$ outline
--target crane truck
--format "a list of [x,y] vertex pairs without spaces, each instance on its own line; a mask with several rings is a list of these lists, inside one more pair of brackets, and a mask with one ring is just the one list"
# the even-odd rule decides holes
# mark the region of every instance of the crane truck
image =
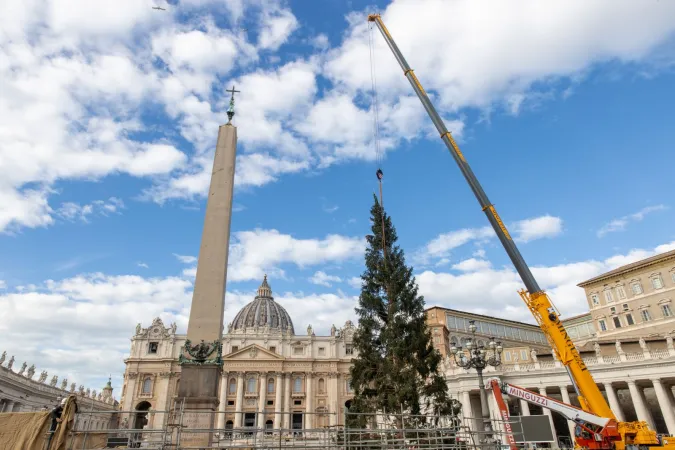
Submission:
[[[623,450],[642,450],[649,447],[675,450],[675,437],[670,437],[660,440],[644,421],[623,422],[617,420],[560,320],[560,315],[546,293],[539,285],[518,249],[505,225],[474,174],[467,161],[415,74],[406,61],[379,14],[370,14],[367,20],[375,24],[385,40],[442,139],[474,194],[525,286],[519,293],[545,335],[551,347],[568,372],[582,410],[595,416],[606,419],[610,422],[616,423],[616,432],[613,426],[605,428],[607,435],[595,448]],[[577,447],[589,448],[588,441],[577,437]]]

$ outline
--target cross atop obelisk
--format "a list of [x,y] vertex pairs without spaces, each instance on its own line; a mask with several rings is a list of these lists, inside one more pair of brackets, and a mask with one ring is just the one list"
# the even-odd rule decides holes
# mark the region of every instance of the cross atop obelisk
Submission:
[[[186,417],[194,423],[193,428],[209,429],[214,427],[214,417],[204,412],[215,411],[219,403],[218,386],[222,363],[222,335],[233,197],[237,136],[237,129],[231,122],[234,112],[234,93],[238,92],[233,85],[229,109],[227,113],[230,120],[219,128],[210,185],[207,200],[205,216],[187,332],[187,338],[180,354],[181,377],[177,396],[183,400]],[[189,433],[184,440],[195,447],[208,446],[211,442],[211,433]]]
[[240,93],[240,91],[236,90],[234,84],[231,90],[226,90],[226,92],[230,92],[231,93],[231,97],[229,105],[227,112],[228,118],[228,124],[231,123],[232,119],[235,114],[234,109],[234,94],[236,93]]

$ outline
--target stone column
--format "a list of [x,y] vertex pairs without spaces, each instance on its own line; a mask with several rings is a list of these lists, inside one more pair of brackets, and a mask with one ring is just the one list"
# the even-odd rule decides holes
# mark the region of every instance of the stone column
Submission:
[[284,413],[282,422],[284,429],[289,430],[291,422],[291,382],[292,374],[287,372],[284,377],[285,386],[284,387],[284,404],[283,411]]
[[468,426],[473,432],[475,429],[475,425],[473,422],[473,414],[470,397],[470,391],[462,391],[462,412],[464,425]]
[[275,386],[275,406],[274,429],[281,429],[281,416],[282,388],[283,390],[282,381],[282,375],[279,371],[276,375]]
[[[558,446],[557,445],[558,440],[552,416],[552,411],[547,408],[542,408],[544,414],[548,416],[550,421],[554,441],[554,445]],[[539,391],[540,395],[547,396],[547,393],[546,388],[541,387],[543,388],[539,388]]]
[[653,423],[651,416],[645,404],[641,391],[637,386],[635,380],[628,380],[627,383],[636,412],[639,421],[643,421],[647,422],[651,429],[655,429]]
[[529,404],[528,402],[522,399],[519,399],[520,405],[521,415],[524,416],[530,416],[531,412],[530,414]]
[[652,381],[656,396],[664,418],[670,436],[675,435],[675,405],[673,405],[660,379],[652,379]]
[[338,373],[330,373],[329,376],[328,394],[329,410],[329,422],[330,426],[334,426],[339,423],[338,416],[340,414],[342,414],[342,408],[339,407],[338,402],[339,395],[338,388]]
[[14,405],[14,401],[7,399],[6,398],[4,407],[3,412],[7,413],[11,413]]
[[306,382],[305,390],[306,406],[306,410],[304,428],[307,429],[312,429],[314,424],[313,405],[313,373],[307,373],[305,378]]
[[266,395],[267,391],[266,386],[267,374],[263,371],[260,375],[259,397],[258,400],[258,427],[263,430],[265,426],[265,417]]
[[225,419],[225,414],[227,402],[227,396],[229,385],[228,376],[228,372],[223,371],[221,375],[220,391],[219,400],[218,412],[217,429],[224,429],[226,420]]
[[[571,405],[570,397],[568,392],[567,390],[567,386],[560,386],[560,389],[563,402],[569,405]],[[570,437],[572,442],[574,442],[575,438],[575,428],[576,424],[572,421],[568,420],[567,422],[569,431],[570,431]]]
[[242,428],[243,410],[244,381],[244,373],[239,371],[237,378],[237,385],[235,407],[235,413],[234,428]]
[[604,385],[610,407],[612,411],[615,415],[618,421],[625,421],[625,417],[620,405],[618,398],[614,389],[611,382],[605,382]]

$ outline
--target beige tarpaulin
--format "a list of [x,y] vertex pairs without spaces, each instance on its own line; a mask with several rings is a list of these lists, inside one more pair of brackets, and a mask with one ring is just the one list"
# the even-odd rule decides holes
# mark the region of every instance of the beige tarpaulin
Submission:
[[[0,450],[44,450],[51,422],[50,411],[45,411],[29,413],[0,413]],[[58,425],[51,443],[50,450],[65,450],[66,437],[73,424],[76,409],[75,396],[69,396],[61,416],[62,422]]]

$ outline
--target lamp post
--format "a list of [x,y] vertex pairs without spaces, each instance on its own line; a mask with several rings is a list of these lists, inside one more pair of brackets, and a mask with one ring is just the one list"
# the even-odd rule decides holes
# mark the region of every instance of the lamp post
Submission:
[[483,370],[489,366],[496,367],[501,365],[501,356],[503,349],[501,342],[490,338],[487,349],[482,343],[479,345],[476,338],[476,332],[477,328],[474,320],[469,320],[469,330],[472,336],[465,341],[465,346],[468,353],[468,359],[463,353],[461,343],[458,347],[453,342],[450,352],[453,356],[454,362],[460,367],[467,369],[474,368],[478,374],[480,394],[481,410],[484,429],[486,433],[486,440],[490,440],[492,436],[492,430],[489,413],[487,396],[483,376]]

